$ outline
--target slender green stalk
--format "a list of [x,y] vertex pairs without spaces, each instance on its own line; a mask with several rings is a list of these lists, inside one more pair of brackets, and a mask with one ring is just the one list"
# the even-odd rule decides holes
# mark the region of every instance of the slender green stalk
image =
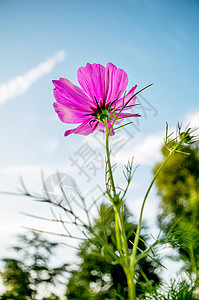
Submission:
[[[145,204],[150,191],[155,181],[164,167],[168,161],[173,155],[176,151],[177,147],[177,145],[170,153],[166,159],[162,164],[160,167],[152,180],[150,185],[146,193],[142,204],[139,220],[138,226],[136,231],[135,238],[134,242],[133,249],[130,259],[130,265],[132,270],[132,274],[134,278],[135,272],[135,268],[137,261],[136,262],[137,248],[138,246],[140,233],[141,229],[143,213]],[[136,299],[135,297],[134,299]]]
[[[115,217],[116,237],[118,246],[118,250],[122,256],[125,256],[127,260],[128,258],[128,246],[125,229],[124,227],[123,220],[120,209],[121,206],[116,191],[113,175],[112,170],[110,159],[109,140],[110,133],[108,127],[107,123],[106,126],[106,152],[108,171],[111,185],[113,194],[113,198],[112,200],[113,206],[115,213]],[[123,250],[122,252],[120,251]]]
[[119,231],[121,242],[123,252],[122,253],[125,258],[125,264],[127,264],[128,266],[129,259],[128,244],[125,230],[122,216],[120,210],[121,209],[114,205],[115,216],[116,222],[119,229]]
[[[153,178],[145,195],[142,205],[138,224],[136,232],[131,255],[129,255],[128,244],[123,218],[121,214],[122,200],[119,194],[117,194],[113,176],[113,171],[111,166],[109,144],[109,137],[113,129],[110,125],[109,127],[107,120],[105,120],[106,134],[106,148],[107,166],[108,180],[107,189],[107,193],[113,205],[114,210],[115,214],[115,230],[117,245],[117,249],[120,254],[120,263],[123,268],[127,278],[129,300],[136,300],[135,275],[135,271],[136,265],[139,261],[137,257],[138,245],[140,237],[143,213],[147,198],[155,181],[166,164],[176,151],[181,153],[180,148],[185,141],[186,136],[181,134],[180,135],[181,139],[174,147],[166,159],[162,164]],[[168,146],[173,142],[177,142],[177,138],[167,143],[169,137],[166,130],[166,142]]]
[[113,206],[115,213],[115,230],[117,245],[117,249],[119,252],[121,257],[122,255],[122,244],[120,232],[120,227],[118,217],[116,213],[117,209],[115,205],[114,204],[115,199],[116,201],[117,195],[114,180],[112,170],[110,159],[109,140],[110,133],[109,130],[107,122],[105,123],[106,127],[106,155],[108,171],[108,174],[112,190],[112,194],[114,195],[111,195],[112,199],[110,199],[113,204]]
[[107,159],[108,171],[110,178],[111,185],[113,194],[113,198],[117,197],[116,196],[116,191],[113,177],[111,165],[110,158],[109,142],[109,138],[110,134],[108,129],[108,125],[106,123],[106,155]]
[[117,250],[118,250],[120,254],[121,260],[120,262],[123,268],[127,278],[128,288],[129,300],[133,300],[135,299],[134,294],[135,296],[135,286],[134,279],[132,276],[130,268],[129,259],[128,243],[122,215],[121,213],[122,201],[117,194],[114,181],[113,175],[110,158],[109,141],[110,131],[106,122],[106,150],[107,164],[110,183],[112,190],[112,199],[110,199],[112,202],[115,214],[115,230],[117,245]]
[[136,258],[139,240],[140,232],[141,230],[142,218],[145,204],[150,191],[156,179],[165,165],[171,157],[175,152],[176,149],[173,149],[170,154],[160,167],[156,174],[155,175],[146,193],[142,204],[139,221],[138,226],[136,232],[132,253],[130,257],[130,261],[128,264],[127,268],[125,269],[124,270],[127,277],[128,288],[128,292],[129,300],[136,300],[136,292],[134,279],[135,277],[135,268],[137,263]]
[[[119,223],[118,217],[115,211],[115,230],[117,245],[117,249],[119,252],[120,253],[120,257],[123,257],[122,247],[122,243],[121,236],[119,228],[120,228]],[[114,210],[115,208],[113,204]]]
[[[143,213],[146,201],[153,185],[162,170],[172,156],[177,152],[187,154],[180,150],[183,143],[187,143],[187,138],[190,144],[193,137],[190,137],[189,133],[190,129],[183,133],[179,130],[182,128],[178,126],[179,132],[180,141],[178,142],[176,138],[168,142],[168,138],[172,135],[168,135],[168,124],[166,130],[166,143],[167,147],[172,146],[172,142],[175,145],[166,159],[162,164],[153,178],[145,195],[142,205],[138,224],[134,240],[132,252],[133,253],[129,254],[128,244],[123,218],[121,213],[121,209],[123,202],[123,198],[125,194],[121,198],[119,193],[117,194],[113,176],[113,172],[110,159],[109,140],[110,135],[113,129],[114,122],[111,126],[109,126],[107,120],[103,120],[106,128],[106,142],[107,172],[108,176],[107,189],[107,193],[113,206],[115,214],[115,230],[117,246],[117,249],[120,254],[120,263],[125,273],[127,278],[128,288],[128,292],[129,300],[136,300],[136,293],[135,270],[136,266],[140,258],[138,258],[137,254],[142,222]],[[117,119],[114,114],[114,121]],[[115,114],[115,109],[113,113]]]
[[124,269],[127,279],[128,289],[128,296],[129,300],[136,300],[135,296],[136,297],[135,285],[134,278],[133,278],[130,270],[128,266],[128,269],[126,270]]

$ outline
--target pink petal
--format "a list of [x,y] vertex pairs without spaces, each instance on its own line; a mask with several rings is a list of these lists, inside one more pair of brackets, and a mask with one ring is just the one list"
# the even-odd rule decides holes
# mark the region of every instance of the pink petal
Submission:
[[[125,99],[123,99],[123,97],[117,100],[116,107],[116,108],[120,108],[121,109],[123,105],[123,103],[126,104],[129,100],[129,104],[128,102],[126,109],[125,107],[124,110],[132,108],[133,105],[135,105],[135,102],[137,98],[136,96],[134,97],[133,97],[135,90],[137,87],[137,85],[135,85],[128,93],[125,97]],[[129,99],[132,98],[131,100]],[[114,108],[114,103],[113,106]],[[128,107],[129,106],[131,107]]]
[[87,63],[86,67],[80,67],[78,70],[77,74],[78,80],[83,89],[86,93],[93,101],[96,104],[94,97],[96,97],[97,101],[101,104],[103,99],[104,99],[104,92],[105,72],[105,67],[99,64],[91,64]]
[[[96,125],[96,130],[97,130],[104,133],[106,132],[106,128],[105,125],[100,122],[99,122],[97,126]],[[113,130],[110,135],[113,136],[115,133]]]
[[56,102],[66,107],[67,108],[80,111],[84,114],[92,113],[94,111],[91,108],[91,106],[88,107],[86,102],[85,101],[85,106],[81,106],[79,103],[73,102],[63,97],[59,90],[55,89],[53,91],[55,99],[58,101]]
[[117,98],[118,94],[119,94],[120,98],[122,96],[127,86],[128,82],[128,77],[125,71],[121,69],[116,68],[112,63],[108,63],[106,67],[105,78],[105,92],[106,104],[109,104]]
[[84,135],[88,135],[94,131],[95,129],[96,131],[96,124],[93,124],[92,127],[90,125],[88,121],[86,121],[84,122],[76,128],[75,129],[67,130],[64,135],[67,136],[71,134],[71,133]]
[[69,106],[62,105],[61,103],[55,102],[53,105],[55,110],[57,113],[61,121],[72,124],[81,123],[86,120],[90,120],[92,118],[89,116],[85,116],[85,112],[83,112],[77,109],[78,108],[73,108]]
[[74,85],[68,80],[64,78],[60,78],[59,80],[53,80],[53,84],[55,85],[54,94],[55,97],[57,101],[63,104],[68,104],[72,105],[76,107],[81,107],[85,109],[89,109],[92,104],[92,103],[88,96],[78,87]]
[[104,124],[100,122],[99,122],[97,126],[96,127],[97,130],[104,133],[105,131],[106,133],[106,128]]

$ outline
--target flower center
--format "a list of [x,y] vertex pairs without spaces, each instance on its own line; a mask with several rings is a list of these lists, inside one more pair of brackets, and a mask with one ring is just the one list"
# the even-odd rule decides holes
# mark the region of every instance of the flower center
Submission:
[[106,109],[101,109],[100,107],[100,112],[98,109],[96,113],[96,118],[103,122],[107,121],[110,117],[110,114],[108,110]]
[[107,110],[105,103],[105,99],[103,99],[103,102],[100,106],[99,104],[96,98],[97,97],[94,97],[96,102],[97,108],[94,114],[96,118],[97,119],[101,121],[102,122],[103,122],[107,121],[110,117],[110,111],[109,107]]

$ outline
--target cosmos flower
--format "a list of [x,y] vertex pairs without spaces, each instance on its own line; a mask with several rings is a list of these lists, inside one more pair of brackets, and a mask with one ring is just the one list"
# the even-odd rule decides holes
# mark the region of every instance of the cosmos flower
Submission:
[[[136,96],[134,96],[134,92],[137,86],[136,84],[126,95],[124,93],[128,83],[128,76],[124,70],[116,68],[116,66],[111,63],[107,64],[106,68],[99,64],[88,64],[84,67],[80,67],[77,74],[78,80],[81,88],[72,84],[69,80],[62,78],[58,80],[53,80],[54,87],[54,96],[57,102],[54,103],[54,108],[58,115],[61,121],[70,124],[80,124],[78,127],[65,131],[65,137],[72,133],[84,135],[87,135],[96,130],[103,132],[106,130],[105,123],[110,127],[121,122],[125,118],[135,116],[140,116],[137,114],[123,112],[131,108],[135,104]],[[111,133],[114,134],[113,129]]]

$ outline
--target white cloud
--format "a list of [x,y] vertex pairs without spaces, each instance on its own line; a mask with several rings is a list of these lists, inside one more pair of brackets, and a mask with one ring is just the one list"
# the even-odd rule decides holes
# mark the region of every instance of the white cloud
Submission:
[[188,123],[190,127],[194,128],[195,127],[199,127],[199,111],[194,111],[196,112],[189,112],[185,117],[185,124],[183,125],[187,125],[187,123]]
[[120,153],[116,155],[116,161],[120,163],[127,163],[127,159],[132,157],[133,156],[136,164],[140,164],[150,166],[154,166],[154,164],[158,162],[157,161],[161,159],[161,148],[163,144],[163,139],[165,135],[165,133],[161,132],[158,133],[149,135],[145,137],[142,136],[136,137],[136,144],[127,151],[120,151]]
[[41,63],[37,66],[26,73],[13,78],[10,80],[4,83],[0,83],[0,105],[3,104],[10,99],[20,95],[27,91],[35,81],[36,81],[46,74],[52,71],[56,64],[56,63],[61,61],[65,58],[66,54],[66,52],[65,51],[61,51],[57,53],[54,56],[47,60]]
[[58,144],[58,139],[54,137],[50,138],[47,142],[46,140],[46,149],[49,151],[56,151],[54,150],[58,149],[59,143]]
[[32,173],[39,172],[43,169],[48,168],[48,166],[43,166],[37,165],[33,164],[35,165],[19,165],[7,166],[5,167],[1,166],[0,175],[7,174],[13,174],[28,173]]
[[31,164],[23,165],[19,165],[15,164],[17,165],[7,166],[0,166],[0,176],[8,175],[9,176],[13,175],[15,176],[16,174],[18,179],[19,175],[31,175],[35,176],[36,174],[37,178],[40,176],[42,170],[44,172],[45,176],[48,176],[57,172],[57,171],[61,172],[65,172],[65,166],[49,165],[44,165],[46,164],[41,165]]
[[[149,136],[144,136],[140,135],[136,136],[136,144],[130,148],[126,149],[121,149],[121,151],[117,154],[115,158],[115,162],[123,164],[126,164],[128,160],[133,156],[134,158],[134,163],[143,165],[151,167],[155,165],[159,161],[162,159],[161,149],[163,145],[165,136],[165,132],[156,132],[158,133],[147,135]],[[199,128],[199,109],[194,112],[188,112],[185,116],[183,122],[183,129],[187,126],[194,128]],[[169,127],[169,132],[174,133],[173,137],[175,137],[176,132],[176,128],[173,126]]]
[[[156,132],[158,133],[147,135],[149,136],[136,136],[136,144],[129,149],[124,148],[124,152],[123,149],[117,154],[115,158],[116,162],[124,164],[128,163],[127,162],[128,158],[134,157],[134,160],[136,164],[141,164],[147,166],[153,166],[162,158],[161,149],[163,145],[165,136],[165,132]],[[199,127],[199,110],[194,111],[196,112],[189,112],[185,115],[183,123],[183,127],[184,129],[187,125],[188,126],[194,129]],[[173,137],[175,137],[176,131],[176,127],[172,126],[168,128],[170,133],[174,133]]]

